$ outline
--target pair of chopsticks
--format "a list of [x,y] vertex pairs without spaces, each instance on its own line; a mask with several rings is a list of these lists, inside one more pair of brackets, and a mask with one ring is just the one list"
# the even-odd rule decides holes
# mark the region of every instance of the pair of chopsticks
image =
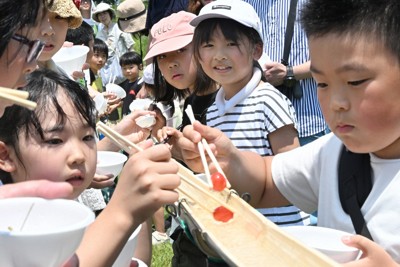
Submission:
[[[100,120],[97,124],[97,130],[101,132],[118,146],[129,154],[134,151],[131,150],[133,149],[140,151],[144,150],[142,148],[126,139],[126,138],[115,131],[108,126],[103,123]],[[213,199],[221,205],[226,206],[229,210],[234,211],[234,208],[228,206],[228,203],[226,203],[219,198],[215,196],[211,191],[204,188],[198,185],[188,177],[186,177],[185,171],[192,173],[192,172],[178,162],[176,162],[179,166],[178,174],[185,183],[195,188],[203,193],[204,195]],[[190,192],[181,187],[178,187],[178,190],[190,198],[191,196]],[[204,202],[205,201],[195,201],[202,207],[207,210],[212,211]]]
[[125,151],[129,154],[131,154],[133,149],[138,151],[142,151],[143,149],[137,145],[127,139],[121,135],[117,132],[113,130],[105,124],[103,122],[99,121],[97,124],[97,130],[101,132],[117,145],[119,147]]
[[[204,148],[219,173],[222,174],[226,181],[226,187],[230,189],[231,186],[223,171],[214,155],[211,150],[207,142],[203,137],[201,141],[197,144],[202,162],[204,168],[207,181],[210,187],[212,188],[213,186],[211,179],[211,175],[209,170],[208,165],[204,151]],[[185,111],[188,116],[188,117],[192,124],[194,123],[195,119],[193,111],[191,105],[188,105]]]
[[33,101],[27,100],[29,96],[29,92],[13,89],[8,88],[0,87],[0,98],[7,100],[17,105],[33,110],[36,108],[37,104]]

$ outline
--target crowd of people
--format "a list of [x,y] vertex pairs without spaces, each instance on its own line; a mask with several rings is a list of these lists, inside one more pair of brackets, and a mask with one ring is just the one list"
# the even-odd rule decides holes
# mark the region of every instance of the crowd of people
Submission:
[[[34,112],[0,99],[0,198],[30,196],[74,199],[91,208],[96,214],[96,219],[88,228],[77,250],[66,266],[100,266],[111,266],[134,230],[142,224],[134,257],[151,266],[152,244],[172,241],[173,248],[172,266],[228,266],[223,260],[210,257],[196,245],[174,219],[168,232],[164,219],[164,205],[175,203],[179,198],[176,190],[180,182],[176,160],[197,173],[205,172],[197,144],[203,137],[209,143],[232,186],[239,193],[251,193],[250,204],[278,226],[317,225],[349,232],[341,241],[362,251],[361,258],[344,266],[400,266],[399,217],[396,212],[396,185],[400,181],[398,103],[400,76],[399,16],[400,6],[397,0],[344,0],[332,2],[321,0],[254,1],[250,0],[150,0],[145,6],[142,0],[126,0],[115,7],[103,2],[96,4],[90,0],[1,0],[0,5],[0,30],[3,37],[0,41],[0,86],[29,92],[29,99],[38,103]],[[370,235],[366,236],[353,223],[353,214],[344,207],[341,197],[338,166],[343,153],[368,155],[371,181],[354,178],[356,204]],[[121,135],[140,146],[144,150],[132,152],[115,182],[113,176],[96,174],[96,151],[101,150],[124,152],[107,137],[98,139],[95,123],[101,119]],[[85,64],[73,73],[66,73],[52,58],[60,49],[75,45],[89,46]],[[123,99],[105,89],[110,82],[118,85],[127,93]],[[143,110],[131,109],[130,105],[141,97],[153,103]],[[137,122],[142,116],[153,116],[156,122],[150,127],[140,127]],[[301,94],[285,94],[280,88],[292,79],[296,85],[289,90],[300,90]],[[289,16],[295,16],[290,46],[286,47]],[[99,96],[107,100],[107,108],[99,112],[93,100]],[[373,187],[362,201],[356,192],[370,182]],[[197,121],[192,125],[184,110],[190,105]],[[143,47],[143,38],[148,39],[148,47]],[[289,48],[288,60],[282,60]]]

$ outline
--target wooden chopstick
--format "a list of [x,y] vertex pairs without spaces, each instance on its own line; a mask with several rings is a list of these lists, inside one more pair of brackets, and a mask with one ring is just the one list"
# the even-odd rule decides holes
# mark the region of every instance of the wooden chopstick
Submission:
[[138,151],[142,151],[143,149],[137,145],[127,139],[121,135],[117,132],[113,130],[102,122],[100,121],[99,121],[96,128],[106,136],[111,139],[114,143],[129,154],[133,153],[132,149],[134,149]]
[[8,88],[2,87],[0,87],[0,92],[3,93],[10,95],[13,95],[18,97],[22,99],[28,99],[29,95],[29,92],[15,89]]
[[[142,151],[143,149],[135,144],[131,142],[108,126],[101,122],[97,122],[97,129],[100,131],[111,140],[118,146],[128,152],[129,154],[132,147],[138,151]],[[179,171],[178,174],[183,181],[199,190],[203,193],[212,198],[217,202],[234,212],[234,210],[232,207],[228,207],[228,204],[216,197],[208,190],[202,188],[190,179],[186,177],[184,171]],[[175,162],[179,165],[180,169],[186,170],[188,172],[193,173],[179,162]],[[204,200],[200,200],[197,202],[201,202]],[[186,195],[189,197],[191,195]]]
[[[203,157],[205,158],[204,152],[204,148],[215,166],[217,170],[220,174],[222,174],[225,179],[227,188],[231,188],[231,185],[228,180],[217,160],[211,150],[207,142],[203,137],[201,141],[201,142],[198,143],[199,152],[201,157],[205,172],[207,179],[208,182],[212,184],[210,176],[210,174],[207,162],[205,159],[203,161]],[[195,119],[193,111],[191,105],[188,105],[185,111],[187,113],[188,117],[192,124],[194,123]]]
[[29,92],[22,91],[18,90],[1,87],[0,88],[0,98],[7,100],[17,105],[33,110],[35,109],[37,105],[35,102],[28,100],[27,99],[29,95]]

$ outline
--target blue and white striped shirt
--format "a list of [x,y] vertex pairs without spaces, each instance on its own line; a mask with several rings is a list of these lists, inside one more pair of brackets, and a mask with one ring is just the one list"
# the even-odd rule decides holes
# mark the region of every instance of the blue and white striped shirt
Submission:
[[[290,0],[243,0],[252,5],[260,18],[262,27],[264,46],[264,52],[270,57],[272,61],[281,62],[283,55],[286,27],[290,4]],[[317,97],[317,87],[315,81],[311,78],[300,81],[303,92],[303,97],[299,99],[291,99],[296,112],[298,125],[299,137],[305,137],[314,135],[325,130],[326,125]],[[291,49],[289,56],[289,65],[296,66],[309,61],[309,52],[307,40],[305,33],[298,19],[300,17],[301,7],[305,4],[307,0],[298,0],[297,17],[295,24]]]

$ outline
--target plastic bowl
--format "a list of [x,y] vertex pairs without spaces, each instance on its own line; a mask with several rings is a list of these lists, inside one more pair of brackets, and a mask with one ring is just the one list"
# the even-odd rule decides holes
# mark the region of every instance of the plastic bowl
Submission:
[[138,117],[135,121],[138,126],[142,128],[148,128],[152,126],[156,123],[156,120],[154,116],[149,114],[145,115]]
[[127,161],[127,156],[119,152],[103,151],[98,151],[97,154],[97,166],[96,173],[103,175],[113,174],[114,178],[118,176],[123,168],[123,164]]
[[4,267],[15,266],[39,266],[43,267],[60,266],[73,255],[81,241],[85,230],[89,224],[93,222],[95,217],[93,212],[84,205],[72,200],[59,199],[55,200],[48,200],[40,198],[24,197],[26,198],[13,198],[0,200],[0,266]]
[[344,244],[341,240],[342,236],[351,235],[351,234],[346,232],[329,228],[313,226],[290,226],[280,228],[307,246],[315,249],[321,252],[329,257],[339,263],[344,263],[355,260],[359,254],[359,250],[353,247],[350,247]]
[[89,52],[89,48],[87,46],[79,45],[75,45],[71,47],[62,47],[52,58],[56,64],[62,68],[67,74],[71,76],[74,71],[81,71],[83,65],[86,61],[86,57],[88,52]]
[[104,94],[98,93],[93,99],[93,100],[95,103],[95,107],[99,114],[103,114],[106,110],[107,108],[107,101],[103,95]]
[[138,234],[141,228],[140,224],[139,227],[134,231],[130,237],[116,260],[112,266],[113,267],[126,267],[130,266],[130,263],[137,245],[137,240]]
[[126,91],[120,86],[116,84],[110,83],[106,85],[106,91],[109,92],[116,94],[117,98],[118,98],[122,99],[126,97]]
[[149,106],[154,102],[150,99],[144,98],[146,99],[136,99],[130,104],[129,108],[132,112],[136,110],[148,110]]

